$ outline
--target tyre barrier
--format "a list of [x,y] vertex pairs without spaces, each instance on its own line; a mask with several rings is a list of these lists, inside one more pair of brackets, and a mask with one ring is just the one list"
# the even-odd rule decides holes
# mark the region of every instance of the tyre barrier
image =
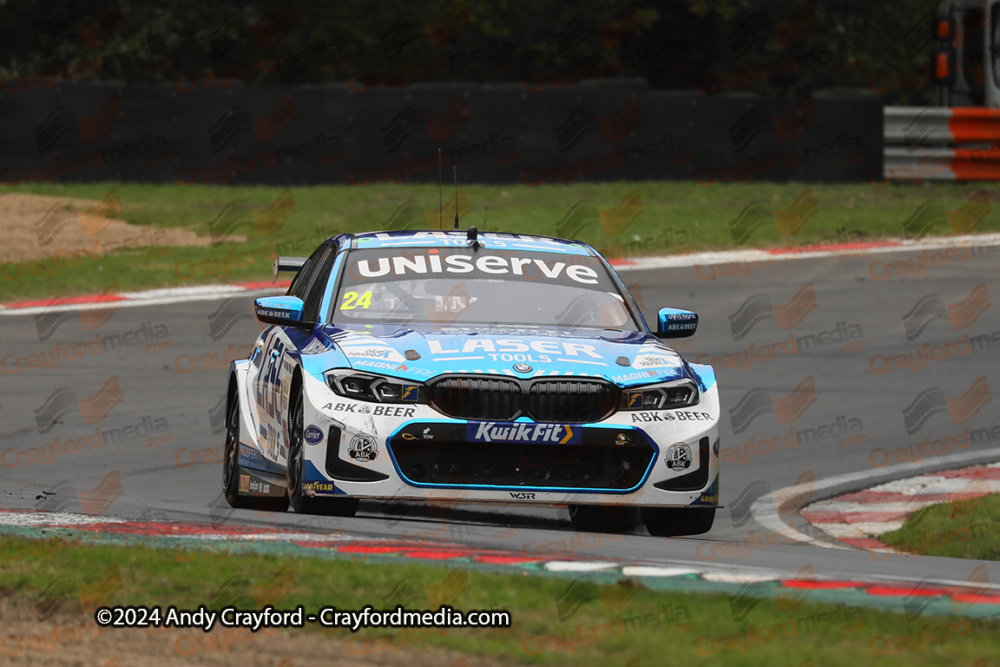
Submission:
[[947,181],[985,181],[1000,180],[1000,110],[979,108],[884,107],[884,152],[883,175],[886,180],[898,182]]

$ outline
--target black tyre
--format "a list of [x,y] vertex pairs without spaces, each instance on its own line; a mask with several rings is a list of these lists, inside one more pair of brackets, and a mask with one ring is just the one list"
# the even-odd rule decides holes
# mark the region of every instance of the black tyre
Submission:
[[293,382],[289,421],[289,443],[287,483],[288,501],[296,513],[312,514],[347,517],[354,516],[357,510],[359,502],[357,498],[319,498],[306,496],[301,489],[302,474],[304,469],[304,460],[303,433],[304,429],[302,392],[300,382]]
[[673,537],[699,535],[710,531],[714,523],[716,508],[648,508],[642,508],[643,518],[650,535],[658,537]]
[[223,488],[225,497],[230,506],[236,508],[245,508],[250,507],[250,497],[240,496],[238,492],[239,477],[238,466],[238,450],[239,428],[238,403],[235,393],[231,386],[227,398],[226,425],[226,433],[224,449],[223,474]]
[[225,497],[230,506],[236,508],[253,508],[261,511],[282,512],[286,511],[288,507],[288,497],[274,498],[264,498],[239,495],[238,489],[239,485],[238,447],[239,437],[239,409],[235,383],[231,383],[227,399],[226,428],[226,437],[224,449],[223,476],[223,488]]
[[572,505],[568,506],[571,520],[574,530],[582,532],[625,533],[633,521],[631,521],[627,507],[606,506],[598,505]]

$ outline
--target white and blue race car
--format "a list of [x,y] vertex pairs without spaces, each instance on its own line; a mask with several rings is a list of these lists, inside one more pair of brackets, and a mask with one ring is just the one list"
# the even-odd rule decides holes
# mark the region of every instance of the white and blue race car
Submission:
[[286,295],[256,299],[253,310],[264,328],[249,358],[230,364],[223,485],[232,506],[351,516],[362,499],[526,503],[567,506],[578,530],[615,530],[624,510],[639,507],[650,534],[661,536],[701,534],[711,529],[719,499],[719,396],[712,367],[688,363],[661,340],[693,335],[699,318],[692,311],[659,309],[656,333],[651,332],[631,295],[608,262],[586,243],[526,235],[467,231],[343,233],[324,242],[309,258],[277,258],[274,269],[298,271]]

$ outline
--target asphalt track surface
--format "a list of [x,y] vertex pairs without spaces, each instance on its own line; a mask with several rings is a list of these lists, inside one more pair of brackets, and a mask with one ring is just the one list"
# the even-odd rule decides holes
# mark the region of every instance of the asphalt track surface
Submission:
[[[923,472],[1000,459],[990,442],[950,444],[950,451],[931,451],[919,463],[900,463],[900,455],[885,452],[1000,424],[994,401],[963,423],[953,423],[949,412],[932,412],[918,431],[908,435],[902,411],[924,390],[935,386],[951,399],[964,395],[978,378],[985,376],[991,388],[1000,388],[996,349],[973,350],[915,368],[872,373],[873,357],[899,355],[1000,330],[1000,309],[989,307],[970,322],[954,322],[945,315],[932,319],[916,340],[907,341],[902,318],[927,294],[940,294],[944,304],[958,304],[983,282],[991,293],[999,289],[995,251],[926,268],[921,276],[886,270],[891,263],[910,259],[916,268],[921,253],[910,250],[901,253],[826,257],[741,267],[693,267],[622,272],[626,283],[639,283],[644,312],[650,322],[659,306],[687,307],[701,314],[700,330],[682,353],[691,361],[761,347],[836,328],[837,324],[860,325],[867,349],[842,352],[840,343],[755,360],[746,369],[717,367],[723,405],[721,448],[738,448],[744,458],[723,463],[720,510],[711,533],[693,538],[660,539],[648,536],[640,525],[626,535],[576,540],[565,509],[465,505],[442,518],[417,508],[401,517],[369,502],[351,519],[234,511],[227,521],[244,525],[270,525],[314,531],[342,530],[361,537],[440,541],[525,553],[666,565],[687,565],[736,574],[775,573],[790,577],[809,568],[820,578],[964,582],[979,561],[897,556],[838,548],[793,512],[779,521],[774,497],[789,499],[785,489],[799,484],[803,499],[814,500]],[[219,340],[220,324],[209,324],[221,301],[120,308],[101,326],[72,312],[42,341],[35,315],[0,316],[3,363],[0,386],[0,509],[81,510],[79,493],[93,491],[111,471],[118,471],[122,494],[106,509],[109,515],[131,519],[207,522],[220,512],[222,432],[213,433],[211,412],[223,395],[228,358],[213,369],[203,369],[190,358],[233,353],[233,346],[250,346],[259,328],[250,316],[250,296],[240,297],[239,317]],[[39,353],[50,359],[55,348],[140,329],[145,325],[151,331],[165,324],[170,347],[158,350],[139,344],[63,360],[51,369],[17,367],[15,358]],[[765,410],[738,434],[728,413],[751,389],[765,388],[775,400],[788,395],[811,376],[817,397],[794,422],[779,423],[777,413]],[[84,423],[81,409],[70,410],[44,434],[35,415],[58,389],[70,389],[80,401],[92,396],[114,376],[119,380],[123,399],[100,422]],[[49,462],[29,462],[30,449],[141,423],[144,418],[167,421],[164,442],[149,444],[146,436],[87,447]],[[749,451],[746,443],[834,423],[838,417],[860,420],[867,441],[841,446],[841,436]],[[779,309],[777,318],[762,317],[741,340],[735,340],[729,319],[749,297],[761,294]],[[794,328],[779,329],[795,319],[781,309],[806,283],[813,283],[816,304]],[[1000,581],[1000,564],[987,564],[991,583]]]

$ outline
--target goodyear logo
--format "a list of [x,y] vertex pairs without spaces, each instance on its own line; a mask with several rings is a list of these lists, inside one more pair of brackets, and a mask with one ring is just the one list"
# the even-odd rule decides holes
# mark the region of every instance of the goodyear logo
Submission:
[[627,407],[630,409],[641,408],[643,404],[643,392],[639,391],[633,392],[627,392]]
[[335,485],[333,483],[323,482],[307,482],[302,484],[302,490],[325,491],[336,491]]
[[419,385],[403,385],[401,395],[401,400],[405,402],[417,402],[419,393]]
[[575,444],[580,442],[582,430],[580,426],[553,424],[515,423],[479,422],[467,424],[467,438],[472,441],[478,442],[550,444]]

